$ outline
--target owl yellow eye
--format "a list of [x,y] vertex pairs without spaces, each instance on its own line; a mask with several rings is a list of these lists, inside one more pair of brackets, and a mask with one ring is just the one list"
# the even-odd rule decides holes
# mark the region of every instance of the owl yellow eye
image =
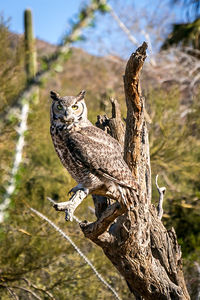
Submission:
[[73,105],[72,108],[73,110],[77,110],[78,108],[78,106],[77,105]]
[[62,110],[63,107],[61,105],[57,105],[57,109],[60,110]]

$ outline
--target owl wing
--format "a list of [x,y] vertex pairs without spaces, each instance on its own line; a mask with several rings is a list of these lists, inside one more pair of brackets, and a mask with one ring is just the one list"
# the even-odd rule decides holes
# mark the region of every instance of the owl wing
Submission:
[[78,132],[74,132],[68,136],[66,143],[69,150],[75,159],[83,166],[88,168],[92,173],[100,175],[107,179],[115,182],[122,186],[124,186],[132,188],[136,188],[136,183],[133,178],[131,172],[123,158],[122,154],[122,150],[120,144],[113,138],[100,129],[93,126],[89,126],[82,129]]

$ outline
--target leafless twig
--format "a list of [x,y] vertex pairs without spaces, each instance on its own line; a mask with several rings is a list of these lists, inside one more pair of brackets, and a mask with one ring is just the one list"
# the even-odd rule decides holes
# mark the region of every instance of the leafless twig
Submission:
[[[14,285],[10,287],[8,288],[18,289],[25,291],[29,293],[34,297],[39,300],[42,300],[42,298],[36,294],[36,293],[31,290],[21,286],[16,286]],[[9,287],[5,286],[7,288]],[[3,284],[2,286],[4,286]]]
[[11,297],[16,300],[19,300],[19,298],[16,294],[11,288],[12,287],[8,287],[7,285],[5,286],[4,286],[8,291]]
[[135,37],[133,36],[131,32],[120,19],[114,11],[112,7],[110,6],[112,5],[108,5],[109,9],[109,11],[111,15],[115,20],[121,29],[125,32],[129,39],[134,45],[138,47],[139,43]]
[[29,287],[33,287],[35,289],[44,293],[50,298],[54,300],[56,300],[52,294],[50,292],[43,288],[39,288],[39,287],[32,283],[26,278],[22,278],[27,284]]
[[[118,25],[124,32],[127,36],[128,38],[132,43],[134,45],[138,47],[139,45],[139,43],[137,39],[136,39],[128,28],[121,20],[115,12],[110,4],[108,5],[109,11],[111,15],[117,23]],[[144,29],[141,32],[144,36],[147,41],[149,45],[149,49],[151,53],[152,51],[152,46],[150,36]],[[150,64],[154,66],[156,66],[156,61],[151,56],[150,60]]]
[[166,189],[165,187],[159,187],[158,182],[158,173],[156,176],[156,186],[159,193],[159,202],[157,207],[158,215],[159,218],[162,219],[163,213],[163,204],[164,196]]

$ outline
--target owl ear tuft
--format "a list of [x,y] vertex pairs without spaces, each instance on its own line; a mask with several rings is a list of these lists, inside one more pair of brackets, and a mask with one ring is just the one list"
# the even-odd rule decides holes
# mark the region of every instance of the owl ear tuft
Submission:
[[60,95],[56,92],[54,91],[50,91],[50,96],[53,100],[57,100],[56,101],[60,99]]
[[87,91],[83,90],[76,96],[76,100],[78,101],[82,101],[80,100],[84,99],[84,97],[86,92]]

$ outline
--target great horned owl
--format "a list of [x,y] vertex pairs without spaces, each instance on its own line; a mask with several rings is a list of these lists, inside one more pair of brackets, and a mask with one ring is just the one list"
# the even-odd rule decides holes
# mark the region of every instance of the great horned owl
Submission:
[[[81,91],[77,96],[68,96],[62,97],[57,93],[51,90],[50,94],[52,101],[50,117],[51,123],[50,131],[55,149],[62,163],[74,179],[79,184],[70,191],[74,193],[80,190],[84,192],[84,197],[90,194],[102,195],[111,198],[127,205],[125,195],[123,191],[127,189],[136,189],[136,183],[126,163],[123,158],[123,154],[120,143],[102,130],[94,126],[87,118],[87,108],[84,99],[85,91]],[[67,202],[57,203],[55,207],[59,210],[68,209]]]

